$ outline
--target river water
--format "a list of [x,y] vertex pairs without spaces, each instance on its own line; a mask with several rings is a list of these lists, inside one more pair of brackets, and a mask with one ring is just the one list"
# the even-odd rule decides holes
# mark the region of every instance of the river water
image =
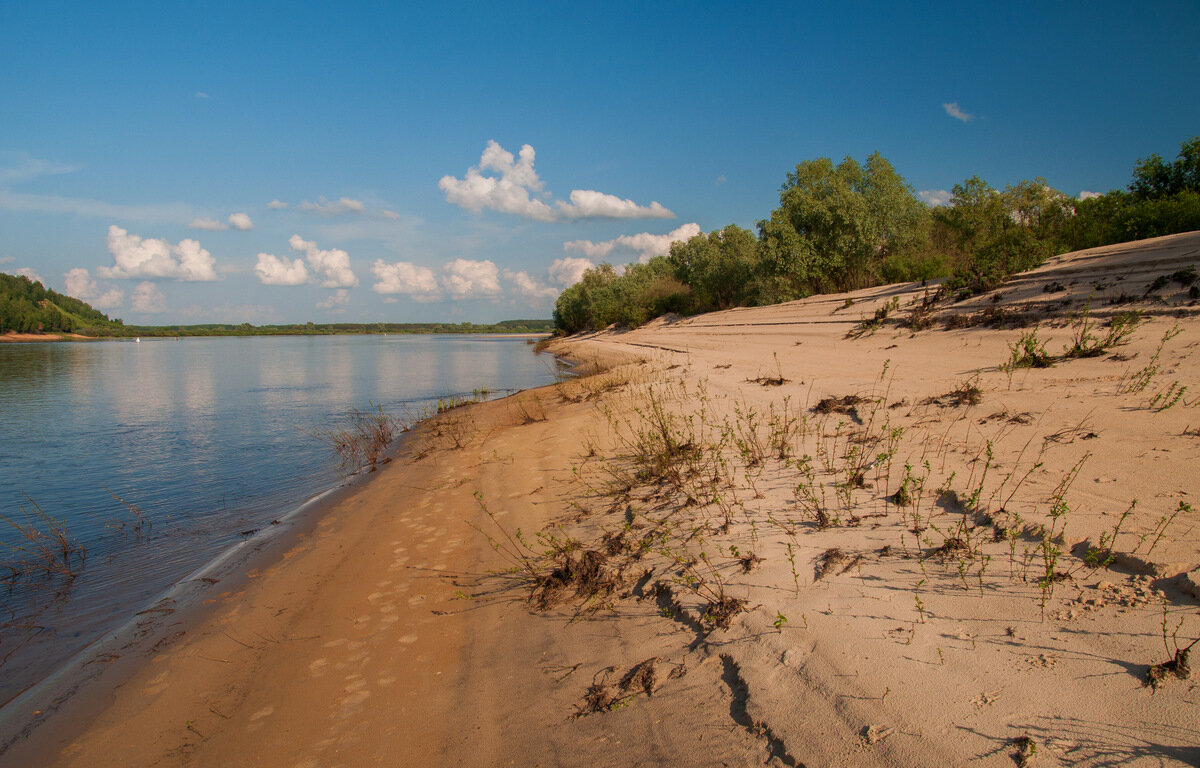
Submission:
[[[554,381],[553,359],[535,353],[523,338],[417,335],[212,338],[74,343],[0,345],[0,526],[0,705],[30,686],[213,557],[342,480],[334,454],[312,433],[337,426],[350,410],[376,404],[401,418],[413,418],[441,398],[469,396],[479,388],[501,394]],[[38,546],[58,543],[57,530],[82,549],[86,558],[67,556],[73,576],[37,568]],[[48,536],[33,542],[31,530]]]

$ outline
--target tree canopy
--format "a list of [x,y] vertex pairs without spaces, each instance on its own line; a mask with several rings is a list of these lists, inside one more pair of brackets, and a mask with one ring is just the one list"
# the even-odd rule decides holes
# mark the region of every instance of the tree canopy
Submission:
[[976,175],[955,185],[948,205],[931,208],[920,201],[904,178],[876,151],[861,163],[849,157],[836,164],[827,157],[804,161],[788,172],[779,192],[779,206],[757,224],[757,235],[734,225],[672,244],[669,255],[621,269],[605,263],[588,271],[580,282],[561,293],[554,310],[555,327],[561,333],[600,329],[614,323],[634,327],[665,312],[696,313],[741,306],[777,303],[820,293],[852,290],[882,283],[942,278],[946,290],[965,296],[993,289],[1014,273],[1033,268],[1055,253],[1200,229],[1200,136],[1183,141],[1178,157],[1170,163],[1155,154],[1136,162],[1127,191],[1118,190],[1077,200],[1056,190],[1040,177],[998,190]]

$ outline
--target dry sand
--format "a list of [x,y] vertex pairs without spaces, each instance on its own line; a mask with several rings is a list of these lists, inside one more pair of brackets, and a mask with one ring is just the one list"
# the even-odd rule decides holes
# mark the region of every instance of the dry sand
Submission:
[[[989,295],[920,312],[926,288],[910,284],[671,321],[555,342],[558,352],[608,369],[597,375],[445,414],[416,431],[395,461],[324,517],[315,530],[236,591],[210,585],[212,611],[192,628],[167,640],[93,712],[60,717],[0,757],[4,765],[360,766],[399,765],[1193,765],[1200,763],[1197,679],[1167,674],[1156,690],[1143,685],[1151,668],[1200,635],[1200,472],[1200,324],[1186,269],[1200,261],[1200,232],[1062,256]],[[1101,337],[1115,312],[1144,313],[1127,342],[1097,356],[1005,371],[1011,345],[1031,330],[1057,356],[1087,321]],[[890,305],[877,328],[866,322]]]

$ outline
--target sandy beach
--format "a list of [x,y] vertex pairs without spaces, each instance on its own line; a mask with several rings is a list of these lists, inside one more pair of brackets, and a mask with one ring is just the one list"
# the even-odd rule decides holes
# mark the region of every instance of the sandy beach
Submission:
[[414,428],[392,461],[331,507],[310,532],[239,580],[201,584],[204,615],[169,632],[112,689],[62,709],[0,756],[4,766],[685,765],[689,766],[1200,765],[1199,680],[1179,662],[1200,631],[1200,315],[1195,294],[1200,232],[1062,255],[991,293],[957,302],[931,301],[935,287],[905,284],[681,319],[663,318],[632,332],[609,331],[551,342],[586,375],[542,389],[448,411]]

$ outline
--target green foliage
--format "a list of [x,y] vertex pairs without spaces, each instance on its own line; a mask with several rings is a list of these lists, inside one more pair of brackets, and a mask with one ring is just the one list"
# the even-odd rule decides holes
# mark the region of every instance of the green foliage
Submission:
[[902,176],[877,152],[861,163],[850,157],[835,165],[828,157],[802,162],[788,175],[779,193],[779,206],[757,224],[757,237],[735,225],[672,245],[670,255],[628,267],[623,274],[605,263],[587,272],[581,281],[560,294],[554,313],[556,331],[563,333],[602,329],[614,323],[632,328],[666,312],[697,313],[739,306],[774,304],[825,292],[853,290],[883,283],[948,278],[945,287],[955,293],[974,294],[995,290],[1013,274],[1034,268],[1056,253],[1200,229],[1200,136],[1184,141],[1177,160],[1168,164],[1155,154],[1135,165],[1129,189],[1076,200],[1054,189],[1040,177],[997,190],[975,175],[954,186],[950,205],[932,209],[920,202]]
[[114,321],[80,300],[46,289],[41,283],[25,277],[0,273],[0,334],[12,331],[19,333],[89,332],[120,327],[120,321]]
[[799,164],[780,190],[780,205],[768,220],[759,221],[760,239],[771,254],[762,278],[790,290],[794,297],[818,292],[851,290],[878,283],[885,260],[921,250],[928,235],[929,209],[918,200],[909,185],[880,154],[872,153],[863,165],[848,157],[835,167],[827,157]]

